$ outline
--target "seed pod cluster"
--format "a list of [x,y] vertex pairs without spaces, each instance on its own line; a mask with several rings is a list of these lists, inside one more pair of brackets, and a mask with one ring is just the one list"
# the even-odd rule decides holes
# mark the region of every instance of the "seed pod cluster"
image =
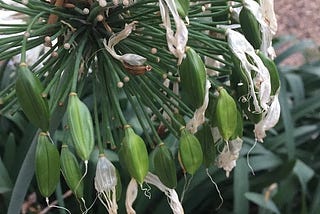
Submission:
[[222,88],[218,88],[219,94],[216,106],[216,113],[217,125],[220,133],[224,140],[228,141],[229,140],[230,140],[236,131],[237,127],[237,108],[236,104],[234,100],[225,89],[221,87]]
[[50,117],[48,104],[47,100],[42,97],[43,87],[40,81],[29,69],[26,65],[20,65],[18,69],[18,75],[15,86],[16,92],[17,97],[21,107],[24,112],[26,116],[30,121],[32,123],[44,131],[48,131],[49,125],[49,117]]
[[148,154],[146,146],[142,138],[136,134],[135,133],[133,129],[129,126],[125,126],[125,134],[124,138],[122,142],[120,154],[126,167],[129,172],[129,173],[138,183],[142,184],[144,180],[144,179],[148,172],[149,166]]
[[74,154],[71,152],[66,144],[65,143],[62,147],[61,151],[60,160],[61,170],[67,184],[77,198],[83,198],[83,187],[84,189],[83,183],[81,180],[82,174],[81,176],[81,171],[79,165],[79,164]]
[[179,68],[179,70],[181,81],[181,87],[182,89],[181,94],[182,98],[191,108],[196,109],[200,107],[203,104],[205,96],[206,80],[206,71],[205,66],[201,58],[192,48],[188,47],[186,51],[186,56],[183,60]]
[[260,25],[255,16],[245,4],[242,8],[239,15],[239,19],[241,27],[242,30],[244,35],[246,38],[255,49],[259,49],[261,45],[262,41],[262,35],[260,29]]
[[176,187],[177,185],[177,178],[176,174],[175,163],[172,154],[168,148],[166,147],[164,143],[160,143],[156,148],[154,152],[153,159],[155,173],[159,178],[163,184],[172,189]]
[[84,161],[89,160],[90,155],[93,150],[94,146],[94,138],[93,125],[91,116],[90,112],[88,108],[79,98],[76,93],[70,93],[69,98],[67,109],[67,113],[68,125],[75,149],[79,157]]
[[203,155],[202,151],[201,146],[198,140],[195,136],[185,129],[181,129],[181,135],[179,143],[179,151],[180,163],[184,170],[190,174],[193,175],[203,162]]
[[36,146],[35,163],[35,172],[36,178],[41,195],[45,197],[49,197],[55,190],[60,178],[60,168],[59,153],[55,145],[51,143],[47,133],[41,132],[38,137],[37,148]]

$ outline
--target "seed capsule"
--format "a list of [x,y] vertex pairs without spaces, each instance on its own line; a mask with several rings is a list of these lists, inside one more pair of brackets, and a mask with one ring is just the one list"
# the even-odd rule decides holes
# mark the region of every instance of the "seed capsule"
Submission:
[[155,173],[159,178],[164,185],[171,189],[175,188],[177,185],[177,180],[175,164],[172,154],[168,148],[167,148],[163,142],[156,147],[155,152],[153,156],[154,160],[153,160],[155,171]]
[[62,145],[60,160],[61,170],[67,184],[69,188],[70,188],[77,198],[83,198],[83,182],[81,181],[81,177],[82,177],[80,168],[77,160],[74,154],[69,150],[67,145]]
[[41,83],[39,79],[28,69],[26,65],[20,65],[18,69],[18,76],[16,82],[15,88],[17,97],[21,107],[24,112],[26,116],[30,121],[30,122],[44,131],[48,131],[49,125],[49,109],[47,100],[42,97],[41,93],[43,92],[43,88]]
[[272,60],[265,55],[261,51],[257,51],[257,55],[259,56],[263,63],[266,67],[268,70],[270,75],[271,87],[271,95],[274,95],[279,92],[278,91],[280,87],[280,79],[278,70],[276,65],[273,60]]
[[148,172],[149,166],[148,154],[146,146],[144,142],[141,137],[136,134],[130,126],[126,126],[125,129],[125,136],[122,142],[121,151],[121,156],[125,165],[129,172],[132,177],[135,178],[138,183],[142,184],[143,181]]
[[60,170],[59,153],[55,145],[53,145],[48,137],[47,133],[41,132],[38,137],[38,141],[36,150],[35,159],[35,172],[36,178],[41,196],[48,197],[54,192],[59,181],[60,174]]
[[219,90],[219,96],[217,101],[216,110],[216,116],[218,128],[220,133],[224,140],[228,141],[234,134],[237,128],[237,108],[236,104],[234,100],[228,93],[225,89],[221,87],[221,88],[217,89]]
[[213,137],[212,135],[210,126],[208,124],[204,124],[200,130],[196,133],[196,136],[199,141],[200,142],[203,154],[203,163],[207,168],[214,163],[216,156],[217,153],[216,148]]
[[188,14],[190,6],[190,1],[188,0],[175,0],[176,7],[179,15],[180,15],[181,18],[185,18]]
[[240,24],[243,31],[243,33],[246,38],[255,49],[259,49],[261,45],[262,41],[262,35],[260,29],[260,25],[255,16],[247,7],[248,6],[244,5],[240,12],[239,17]]
[[181,95],[183,100],[194,109],[199,108],[203,104],[205,96],[206,82],[206,72],[204,63],[200,57],[193,49],[189,47],[186,52],[186,58],[182,62],[179,68],[180,75],[181,81],[181,89],[182,87]]
[[93,125],[91,115],[89,110],[85,104],[79,99],[76,93],[70,93],[69,98],[69,102],[67,108],[68,123],[71,135],[75,149],[79,157],[84,161],[89,160],[90,155],[93,150],[94,146],[94,138]]
[[202,151],[201,146],[197,138],[188,131],[184,129],[181,131],[181,135],[179,145],[179,153],[181,161],[181,163],[180,163],[185,171],[192,175],[193,175],[203,162],[203,155]]

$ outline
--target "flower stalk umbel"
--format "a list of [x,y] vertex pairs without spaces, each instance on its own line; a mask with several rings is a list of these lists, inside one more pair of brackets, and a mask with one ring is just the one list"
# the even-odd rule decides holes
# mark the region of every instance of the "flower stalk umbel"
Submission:
[[[55,189],[60,175],[57,164],[51,160],[60,159],[57,150],[61,146],[61,171],[69,187],[81,202],[81,208],[86,198],[84,182],[88,182],[86,166],[84,174],[79,164],[80,159],[86,164],[93,158],[93,151],[98,147],[99,153],[94,184],[99,199],[109,213],[117,213],[118,207],[117,200],[121,193],[116,191],[120,180],[116,173],[118,169],[120,177],[131,176],[125,201],[128,213],[135,213],[133,203],[140,188],[149,196],[145,183],[155,186],[165,194],[174,213],[184,213],[183,208],[175,189],[179,172],[194,176],[202,163],[207,167],[214,164],[225,170],[228,176],[234,167],[243,143],[242,137],[243,121],[254,123],[254,138],[261,142],[268,132],[279,120],[280,108],[278,98],[280,86],[278,72],[272,60],[274,56],[271,40],[277,28],[272,0],[255,1],[251,0],[217,2],[213,0],[188,1],[168,0],[110,1],[103,0],[63,1],[57,0],[53,3],[38,0],[18,1],[13,4],[0,1],[0,7],[4,11],[16,11],[24,17],[18,24],[0,23],[0,61],[13,61],[3,65],[6,70],[16,68],[12,80],[0,92],[1,115],[24,114],[31,124],[42,130],[39,142],[48,155],[37,154],[37,175],[42,195],[48,198]],[[66,112],[58,120],[64,133],[70,137],[62,143],[58,139],[53,142],[56,130],[50,129],[50,120],[55,111]],[[50,171],[53,177],[43,177],[43,172],[49,171],[38,165],[43,158],[55,171]],[[149,155],[155,149],[155,155],[150,161],[156,161],[154,175],[149,167]],[[240,17],[235,17],[234,8],[241,8]],[[117,158],[109,160],[111,149]],[[219,154],[217,147],[222,144],[224,148]],[[31,54],[36,55],[31,61],[27,56]],[[210,144],[201,140],[210,139]],[[179,140],[170,143],[174,137]],[[203,134],[211,136],[206,138]]]

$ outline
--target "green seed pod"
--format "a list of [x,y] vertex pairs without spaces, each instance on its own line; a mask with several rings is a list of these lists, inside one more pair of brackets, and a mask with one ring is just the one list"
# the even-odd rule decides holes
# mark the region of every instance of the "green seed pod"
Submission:
[[203,155],[202,151],[201,146],[197,138],[188,131],[184,129],[181,132],[180,142],[179,145],[179,149],[180,163],[184,170],[190,174],[193,175],[203,162]]
[[121,155],[123,159],[123,161],[130,174],[138,183],[142,184],[143,181],[148,172],[149,166],[148,154],[146,146],[142,138],[136,134],[130,126],[126,126],[125,129],[125,136],[122,142],[121,150]]
[[238,110],[237,111],[237,126],[233,136],[232,135],[231,140],[235,139],[239,137],[240,138],[242,138],[243,134],[243,117],[242,113]]
[[236,104],[234,100],[228,93],[224,88],[221,87],[217,90],[219,90],[219,96],[217,101],[216,112],[216,116],[218,128],[220,133],[224,140],[228,141],[234,134],[236,130],[237,126],[237,108]]
[[92,153],[94,146],[94,138],[93,125],[91,115],[89,110],[85,104],[79,99],[76,93],[70,93],[69,98],[69,102],[67,108],[67,115],[69,128],[75,149],[79,157],[84,161],[88,161],[91,153]]
[[186,54],[186,58],[182,62],[179,68],[180,75],[181,81],[181,86],[182,90],[181,92],[182,100],[188,104],[191,108],[195,109],[199,108],[203,104],[205,96],[206,82],[206,73],[205,66],[200,56],[191,48],[187,46]]
[[84,189],[83,183],[81,180],[82,175],[81,172],[78,162],[74,154],[69,150],[67,145],[65,143],[62,147],[61,151],[60,160],[61,170],[67,184],[77,198],[83,198],[83,187]]
[[172,154],[168,148],[167,148],[163,142],[156,147],[154,156],[153,164],[154,162],[155,173],[159,178],[163,184],[172,189],[176,187],[177,185],[177,180],[175,164]]
[[190,6],[190,1],[188,0],[175,0],[176,7],[179,15],[180,15],[181,18],[185,18],[188,14]]
[[247,99],[249,92],[249,82],[241,66],[240,60],[235,57],[235,56],[231,54],[234,65],[232,72],[230,76],[230,81],[233,88],[235,89],[236,93],[237,100],[239,101],[241,108],[245,113],[249,120],[255,123],[258,123],[262,118],[262,113],[260,113],[254,112],[250,110],[250,106],[253,106],[253,100],[251,99]]
[[205,123],[201,128],[196,134],[196,136],[199,141],[200,142],[203,154],[203,163],[206,167],[207,168],[211,166],[214,163],[216,156],[217,153],[216,148],[209,124]]
[[269,58],[264,54],[260,51],[257,51],[257,55],[259,56],[263,63],[266,67],[268,70],[270,75],[271,87],[271,95],[275,95],[278,91],[280,87],[280,79],[278,70],[276,65],[273,60],[272,60]]
[[259,49],[261,45],[262,41],[262,35],[260,29],[260,25],[256,18],[248,8],[244,5],[240,12],[239,17],[241,28],[245,37],[255,49]]
[[30,122],[44,131],[48,131],[49,127],[49,117],[50,117],[48,104],[47,100],[42,97],[41,93],[43,92],[43,88],[41,83],[39,79],[30,71],[26,65],[20,65],[18,69],[18,76],[16,82],[15,88],[17,97],[21,107],[24,112],[26,116],[30,121]]
[[38,141],[36,149],[35,160],[35,172],[36,178],[41,196],[48,197],[54,192],[59,181],[60,174],[60,170],[59,153],[55,145],[51,143],[47,133],[41,132],[38,137]]

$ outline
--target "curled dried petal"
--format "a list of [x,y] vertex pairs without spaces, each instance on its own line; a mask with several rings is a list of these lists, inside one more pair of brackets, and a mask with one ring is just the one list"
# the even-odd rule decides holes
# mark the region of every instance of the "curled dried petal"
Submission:
[[126,193],[126,200],[125,202],[127,214],[134,214],[136,213],[132,206],[137,196],[138,192],[138,185],[135,179],[133,178],[132,178],[128,185]]

